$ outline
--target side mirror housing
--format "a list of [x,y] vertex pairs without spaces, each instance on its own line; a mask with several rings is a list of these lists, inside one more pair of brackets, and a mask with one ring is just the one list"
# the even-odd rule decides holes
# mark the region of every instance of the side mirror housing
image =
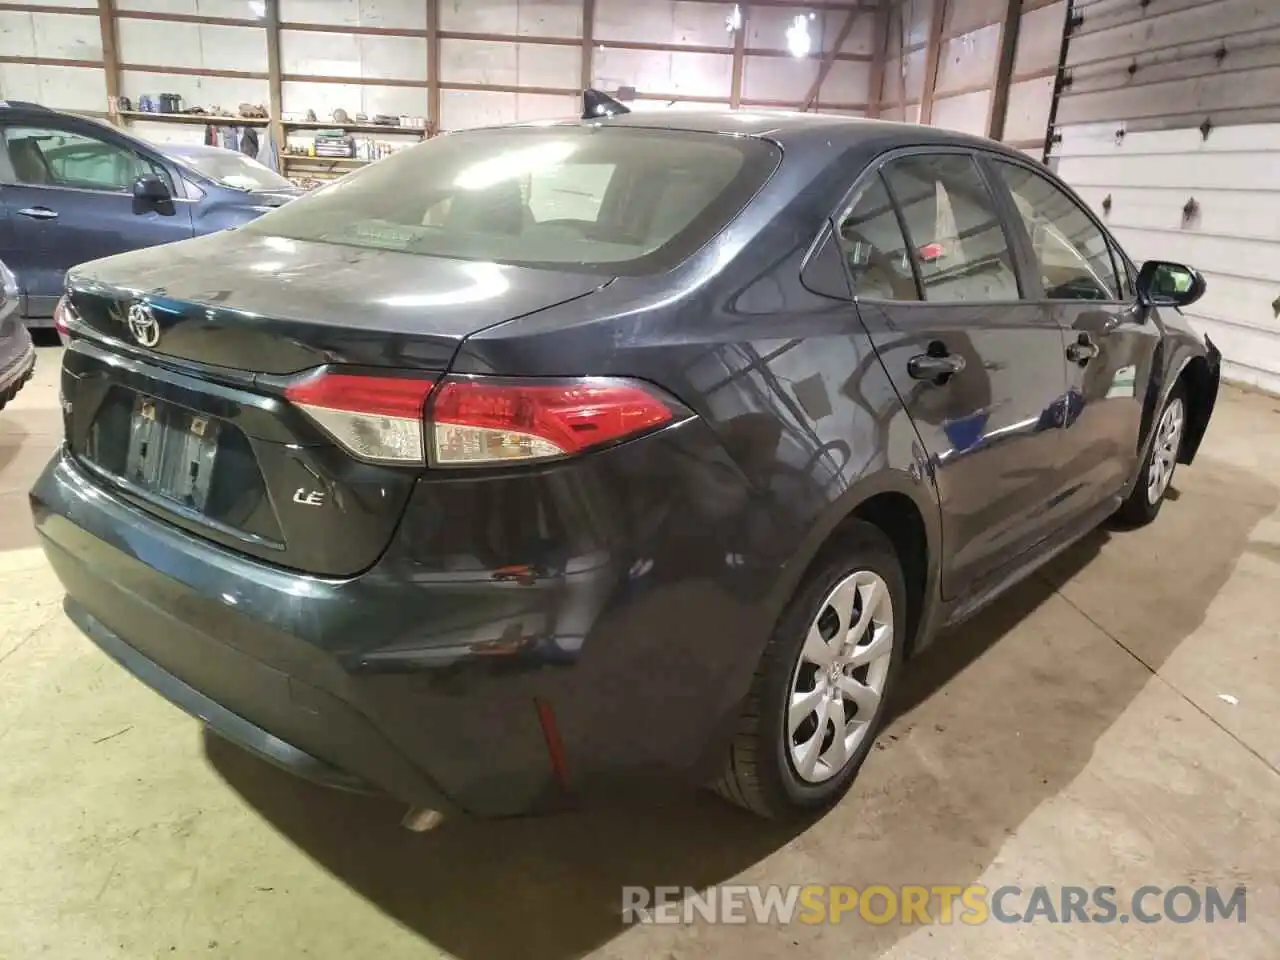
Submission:
[[1146,261],[1140,269],[1136,285],[1139,298],[1144,305],[1170,305],[1181,307],[1193,304],[1203,296],[1207,285],[1203,276],[1194,268],[1168,261]]
[[154,210],[164,215],[171,215],[175,212],[173,197],[166,183],[156,174],[145,174],[136,178],[133,184],[133,209],[135,214],[143,214]]

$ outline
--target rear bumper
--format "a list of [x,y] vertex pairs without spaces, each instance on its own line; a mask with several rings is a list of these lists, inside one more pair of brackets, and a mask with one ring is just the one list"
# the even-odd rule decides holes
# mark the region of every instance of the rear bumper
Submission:
[[18,328],[16,339],[12,344],[0,344],[0,409],[13,398],[30,377],[34,369],[36,357],[34,347],[30,337],[24,329]]
[[[451,813],[497,816],[707,782],[716,775],[773,618],[760,607],[777,569],[748,547],[752,532],[774,545],[768,526],[750,522],[751,496],[702,423],[694,423],[616,450],[591,465],[497,481],[488,497],[482,480],[417,494],[396,539],[376,566],[359,577],[325,580],[270,566],[189,534],[112,495],[65,453],[57,454],[31,492],[32,509],[45,552],[68,593],[67,612],[86,634],[130,672],[234,742],[308,778],[356,790],[368,785],[405,802]],[[480,568],[458,571],[465,560],[436,548],[455,535],[470,542]],[[555,555],[514,573],[508,559],[526,559],[538,543]],[[649,491],[646,503],[618,477],[638,471],[652,473],[637,488]],[[566,516],[579,526],[576,541],[549,528]],[[469,507],[474,522],[453,527],[445,518]],[[497,542],[497,529],[534,538],[527,543]],[[530,504],[543,515],[530,524]]]
[[220,736],[280,768],[310,781],[333,788],[359,792],[377,792],[373,786],[303,751],[244,719],[189,685],[133,648],[69,597],[64,604],[65,612],[75,625],[127,671],[187,713],[202,720]]

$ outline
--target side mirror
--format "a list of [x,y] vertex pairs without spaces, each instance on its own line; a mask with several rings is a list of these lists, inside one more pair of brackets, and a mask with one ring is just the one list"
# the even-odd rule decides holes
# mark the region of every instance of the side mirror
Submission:
[[1146,261],[1140,269],[1136,285],[1139,298],[1144,305],[1172,305],[1181,307],[1193,304],[1203,296],[1207,285],[1202,275],[1194,269],[1178,263],[1163,261]]
[[143,214],[153,210],[165,215],[171,215],[175,212],[172,194],[167,185],[160,177],[154,174],[145,174],[136,178],[133,184],[133,210],[135,214]]

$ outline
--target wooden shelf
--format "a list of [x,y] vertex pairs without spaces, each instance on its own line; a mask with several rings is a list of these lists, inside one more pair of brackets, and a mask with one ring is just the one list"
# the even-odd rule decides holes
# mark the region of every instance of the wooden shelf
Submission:
[[250,118],[201,114],[178,114],[143,111],[120,111],[119,115],[122,119],[158,122],[170,122],[205,125],[265,126],[271,122],[266,118]]
[[342,123],[318,121],[282,121],[282,127],[286,130],[340,130],[353,133],[425,136],[427,129],[401,126],[355,122]]

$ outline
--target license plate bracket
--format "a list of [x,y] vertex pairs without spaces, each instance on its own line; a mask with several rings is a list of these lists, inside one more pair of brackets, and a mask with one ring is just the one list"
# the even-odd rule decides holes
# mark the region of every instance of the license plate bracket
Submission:
[[216,464],[220,422],[204,415],[140,394],[135,399],[130,419],[127,454],[125,460],[125,480],[145,491],[200,511],[205,509]]

